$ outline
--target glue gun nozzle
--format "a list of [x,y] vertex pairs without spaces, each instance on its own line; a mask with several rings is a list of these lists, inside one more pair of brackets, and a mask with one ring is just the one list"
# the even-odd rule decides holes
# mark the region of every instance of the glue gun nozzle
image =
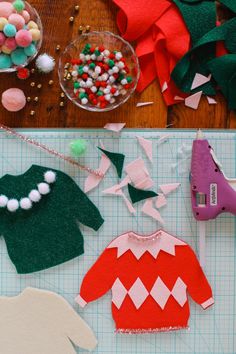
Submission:
[[196,137],[197,141],[198,140],[204,139],[204,137],[203,133],[201,129],[198,129]]

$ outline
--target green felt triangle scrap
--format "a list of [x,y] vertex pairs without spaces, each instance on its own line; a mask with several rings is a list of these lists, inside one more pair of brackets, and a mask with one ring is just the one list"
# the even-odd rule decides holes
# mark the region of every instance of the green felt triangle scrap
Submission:
[[125,155],[118,153],[114,153],[103,149],[99,147],[97,148],[104,153],[110,160],[111,162],[115,167],[117,171],[117,173],[120,179],[122,177],[123,167],[124,165]]
[[158,196],[158,194],[153,191],[148,191],[140,189],[138,189],[134,187],[130,184],[128,184],[128,189],[131,200],[133,204],[134,204],[140,201],[154,197]]
[[221,5],[222,4],[235,13],[236,13],[236,1],[234,0],[220,0]]
[[229,108],[235,110],[236,108],[236,54],[230,54],[219,57],[213,60],[208,63],[209,68],[213,76],[217,82],[222,92],[228,101]]

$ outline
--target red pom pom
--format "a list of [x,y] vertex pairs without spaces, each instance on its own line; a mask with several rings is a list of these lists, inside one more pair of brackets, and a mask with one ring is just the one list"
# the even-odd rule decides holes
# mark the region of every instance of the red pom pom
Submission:
[[17,70],[17,77],[20,79],[24,80],[28,78],[29,78],[30,74],[30,73],[29,69],[25,68],[21,68]]
[[110,91],[113,95],[117,90],[115,89],[117,88],[112,87]]
[[89,74],[85,73],[83,74],[82,75],[83,80],[84,79],[88,79],[88,75]]
[[100,52],[103,52],[105,49],[105,47],[103,46],[101,46],[98,48]]
[[115,56],[112,52],[109,56],[110,59],[115,59]]

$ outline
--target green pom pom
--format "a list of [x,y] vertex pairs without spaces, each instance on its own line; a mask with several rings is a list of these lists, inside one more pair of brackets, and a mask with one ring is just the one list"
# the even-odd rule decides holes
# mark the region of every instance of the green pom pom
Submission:
[[77,89],[81,88],[80,87],[80,83],[79,82],[75,82],[74,84],[74,88]]
[[23,48],[17,48],[16,50],[11,53],[11,57],[12,61],[15,65],[21,65],[25,64],[25,63],[27,60],[27,55],[25,53]]
[[0,54],[0,69],[7,69],[11,67],[12,65],[12,61],[10,56],[6,54]]
[[24,48],[24,53],[29,57],[33,56],[35,54],[37,50],[35,45],[34,44],[30,44],[28,47]]
[[13,4],[13,6],[17,12],[22,12],[24,10],[25,6],[25,5],[24,1],[20,0],[16,0]]
[[77,139],[79,140],[72,141],[70,144],[70,149],[71,153],[74,157],[78,157],[84,154],[86,150],[87,146],[87,145],[86,141],[82,139]]

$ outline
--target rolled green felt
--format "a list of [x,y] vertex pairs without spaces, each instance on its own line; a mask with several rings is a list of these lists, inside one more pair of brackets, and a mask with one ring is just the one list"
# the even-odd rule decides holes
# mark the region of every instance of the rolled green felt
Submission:
[[[70,260],[80,255],[84,252],[84,243],[83,236],[78,226],[79,222],[97,231],[104,221],[96,207],[78,186],[71,177],[60,171],[35,165],[32,165],[24,174],[16,176],[6,174],[0,180],[0,233],[4,237],[9,255],[18,272],[22,274],[30,273],[46,269],[60,264]],[[50,175],[56,175],[56,180],[52,183],[46,183],[44,174],[50,170]],[[24,206],[20,206],[16,207],[17,201],[21,202],[24,197]],[[8,204],[4,205],[6,200],[8,197]]]
[[115,166],[117,173],[120,179],[122,177],[123,167],[124,165],[125,155],[118,153],[114,153],[103,149],[99,147],[97,148],[104,153],[110,160],[113,165]]
[[135,188],[135,187],[130,184],[128,184],[128,189],[131,200],[133,204],[134,204],[140,201],[154,197],[158,196],[157,192],[145,190]]

